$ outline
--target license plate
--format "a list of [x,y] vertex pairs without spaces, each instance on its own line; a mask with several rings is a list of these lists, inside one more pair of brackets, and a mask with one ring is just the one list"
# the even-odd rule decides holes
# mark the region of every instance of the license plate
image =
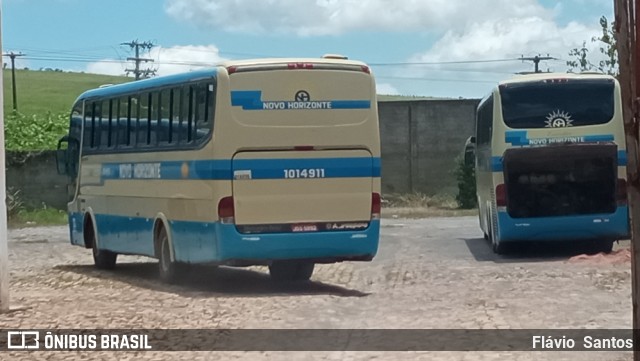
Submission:
[[292,225],[292,232],[313,232],[318,231],[318,229],[317,225],[313,224],[294,224],[296,225]]

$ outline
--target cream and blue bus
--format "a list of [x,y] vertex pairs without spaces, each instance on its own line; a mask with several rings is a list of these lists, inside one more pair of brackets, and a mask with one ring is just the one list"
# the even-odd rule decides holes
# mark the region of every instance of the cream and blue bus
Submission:
[[268,265],[271,277],[278,280],[309,280],[316,263],[372,260],[378,249],[380,221],[380,145],[375,83],[369,67],[365,63],[332,56],[306,59],[263,59],[227,62],[210,69],[103,87],[85,92],[76,101],[71,113],[69,133],[59,143],[58,168],[69,177],[70,201],[68,205],[71,244],[92,249],[95,265],[102,269],[113,269],[118,254],[143,255],[159,259],[159,275],[165,281],[174,281],[185,264],[201,264],[239,266]]
[[533,241],[579,241],[592,252],[610,252],[615,241],[629,237],[629,224],[626,191],[626,151],[621,102],[620,86],[614,77],[596,74],[560,74],[546,73],[519,76],[500,83],[479,105],[477,112],[475,141],[477,194],[480,227],[496,253],[503,253],[512,242]]

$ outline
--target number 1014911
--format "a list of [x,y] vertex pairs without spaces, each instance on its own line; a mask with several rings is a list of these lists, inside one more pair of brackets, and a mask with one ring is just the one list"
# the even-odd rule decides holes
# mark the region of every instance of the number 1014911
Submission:
[[316,169],[284,169],[284,179],[309,178],[325,178],[325,168],[318,168]]

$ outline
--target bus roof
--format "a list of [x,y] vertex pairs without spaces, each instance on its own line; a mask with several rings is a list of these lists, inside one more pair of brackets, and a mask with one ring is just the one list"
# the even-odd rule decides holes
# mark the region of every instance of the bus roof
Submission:
[[238,60],[226,61],[206,69],[197,70],[178,74],[163,76],[115,85],[104,86],[96,89],[89,90],[81,94],[76,101],[85,100],[95,98],[117,96],[134,93],[146,90],[188,82],[202,80],[215,77],[219,68],[241,67],[290,64],[305,64],[309,63],[316,64],[341,66],[340,65],[363,67],[368,68],[364,62],[329,57],[327,58],[270,58]]
[[611,76],[606,74],[599,73],[595,73],[591,72],[592,73],[534,73],[514,76],[514,77],[504,80],[498,83],[498,86],[502,85],[527,82],[532,82],[544,80],[559,79],[615,79]]
[[217,71],[214,67],[202,70],[199,70],[172,75],[170,75],[130,82],[121,84],[102,87],[95,89],[89,90],[81,94],[76,101],[100,97],[116,96],[133,93],[150,89],[182,83],[186,82],[202,80],[214,77]]
[[339,58],[326,57],[324,58],[270,58],[256,59],[238,60],[228,61],[218,64],[223,67],[238,66],[265,65],[276,64],[303,63],[325,64],[330,65],[345,65],[366,66],[366,64],[360,61],[350,60]]

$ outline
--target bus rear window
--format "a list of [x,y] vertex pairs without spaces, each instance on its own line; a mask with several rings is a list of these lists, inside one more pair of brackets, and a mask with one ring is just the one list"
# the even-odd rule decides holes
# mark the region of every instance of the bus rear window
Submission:
[[512,128],[549,128],[583,126],[602,124],[609,122],[614,116],[614,82],[610,80],[569,80],[558,82],[534,82],[502,85],[500,90],[503,118],[506,125]]

